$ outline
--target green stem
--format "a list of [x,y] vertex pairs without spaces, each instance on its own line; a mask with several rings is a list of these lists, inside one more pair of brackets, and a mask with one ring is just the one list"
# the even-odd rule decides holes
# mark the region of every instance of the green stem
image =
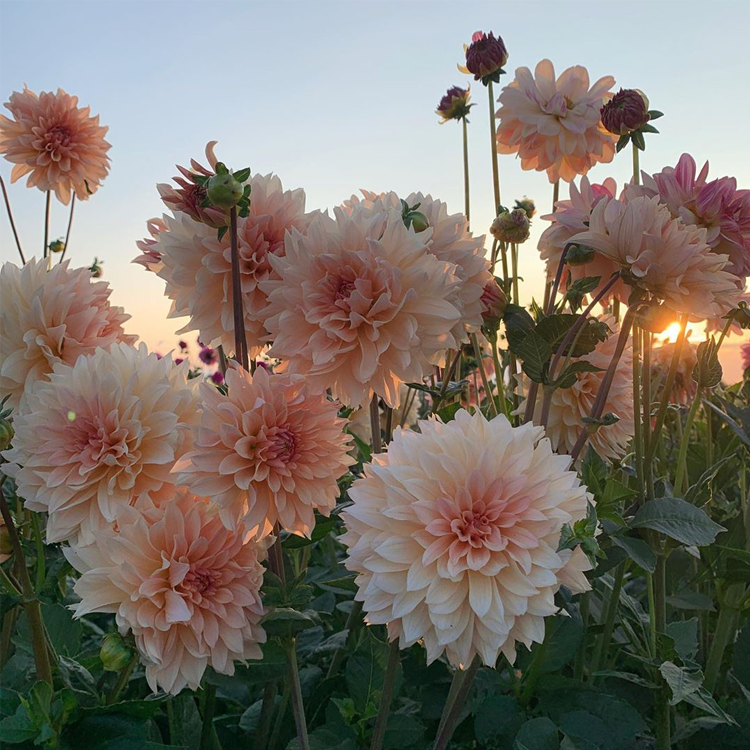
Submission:
[[633,175],[633,185],[640,185],[639,151],[634,141],[632,141],[632,153]]
[[43,258],[48,258],[49,252],[49,227],[50,213],[51,191],[47,190],[45,200],[44,236]]
[[486,397],[489,402],[492,417],[498,416],[498,409],[494,394],[491,389],[484,365],[483,360],[476,333],[472,333],[470,337],[482,382],[486,395]]
[[[670,696],[670,690],[662,677],[660,687],[656,696],[656,750],[669,750],[671,743],[671,721],[669,700]],[[666,633],[666,555],[658,552],[656,569],[654,577],[654,599],[656,628],[658,633]]]
[[468,146],[468,138],[467,119],[465,115],[462,119],[463,131],[463,156],[464,178],[465,208],[465,215],[468,223],[470,219],[470,190],[469,169]]
[[518,248],[517,244],[513,243],[511,245],[511,264],[513,284],[513,298],[516,305],[520,305],[520,299],[518,279]]
[[44,546],[39,521],[39,517],[37,513],[31,511],[31,520],[37,556],[36,565],[36,578],[35,589],[37,593],[42,589],[45,579],[45,557]]
[[686,468],[688,447],[691,433],[691,430],[701,402],[702,387],[697,387],[696,392],[687,417],[682,440],[681,439],[674,485],[674,492],[676,497],[681,497],[683,490],[683,483],[686,477]]
[[507,403],[504,390],[503,372],[499,357],[498,342],[497,332],[495,332],[494,337],[490,339],[492,354],[498,393],[498,399],[502,413],[510,420],[510,414]]
[[638,326],[634,326],[632,341],[633,354],[632,369],[633,386],[634,444],[636,477],[639,494],[638,501],[643,502],[645,495],[644,461],[643,442],[643,427],[641,415],[641,386],[640,382],[641,370],[641,357],[640,352],[641,330]]
[[287,660],[288,676],[290,687],[293,711],[298,742],[300,750],[310,750],[306,721],[303,702],[299,672],[296,654],[296,646],[295,639],[291,638],[285,645]]
[[520,701],[522,706],[527,706],[534,694],[535,687],[540,675],[547,648],[547,638],[545,637],[544,641],[536,646],[532,659],[532,661],[529,667]]
[[626,566],[626,562],[624,561],[617,566],[613,583],[613,587],[609,598],[604,623],[604,628],[599,640],[595,662],[595,671],[600,671],[606,668],[607,657],[613,631],[615,619],[619,603],[621,590],[623,585]]
[[728,645],[733,642],[737,620],[737,614],[745,594],[745,583],[733,583],[727,587],[726,593],[720,607],[716,628],[707,659],[704,684],[709,692],[713,692],[717,685],[725,652]]
[[381,750],[383,743],[392,701],[398,667],[400,662],[400,652],[398,644],[398,637],[390,643],[388,660],[385,673],[379,708],[369,750]]
[[105,701],[106,705],[111,705],[115,703],[122,691],[126,686],[135,667],[137,661],[137,657],[133,656],[128,664],[119,672],[117,680],[111,691],[107,696]]
[[580,600],[580,615],[583,627],[583,634],[576,655],[574,670],[574,676],[576,680],[582,680],[588,639],[588,626],[590,599],[590,592],[587,591],[582,594]]
[[262,750],[265,746],[266,741],[271,723],[277,690],[276,681],[270,681],[265,685],[263,696],[260,715],[255,736],[255,740],[258,750]]
[[0,176],[0,184],[10,224],[21,259],[22,265],[26,263],[19,236],[15,224],[4,180]]
[[216,687],[210,683],[206,683],[204,690],[202,725],[200,741],[200,750],[211,750],[213,743],[213,735],[214,731],[213,722],[215,709]]
[[274,750],[277,746],[278,740],[286,713],[291,693],[288,685],[286,685],[283,692],[271,735],[266,746],[266,750]]
[[472,686],[475,677],[480,665],[479,657],[475,657],[467,670],[457,670],[453,681],[458,683],[457,688],[451,690],[452,696],[452,701],[444,707],[444,721],[433,746],[433,750],[445,750],[457,726],[461,711]]
[[652,657],[656,658],[657,648],[657,633],[656,612],[654,588],[654,574],[647,572],[647,579],[648,612],[649,616],[649,644]]
[[499,181],[495,119],[495,112],[494,108],[495,104],[492,81],[489,81],[487,88],[489,100],[489,113],[491,144],[492,165],[494,200],[494,216],[498,214],[501,201]]
[[73,192],[71,200],[71,205],[68,224],[65,237],[63,250],[60,256],[59,263],[63,262],[68,249],[69,240],[71,232],[76,202],[76,196]]

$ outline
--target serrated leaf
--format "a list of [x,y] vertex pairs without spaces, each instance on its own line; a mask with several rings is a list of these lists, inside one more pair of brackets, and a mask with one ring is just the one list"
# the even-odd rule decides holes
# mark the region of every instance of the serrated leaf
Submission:
[[666,661],[660,665],[659,670],[670,688],[672,696],[669,702],[672,707],[684,700],[693,693],[699,690],[703,681],[703,672],[698,668],[694,668],[680,667],[670,661]]
[[552,355],[553,351],[548,342],[535,330],[531,330],[526,335],[518,346],[516,353],[518,357],[522,360],[522,366],[524,371],[532,381],[539,383],[543,383],[546,375],[547,366]]
[[624,550],[631,559],[638,565],[645,570],[652,573],[655,571],[657,559],[654,552],[647,543],[640,539],[624,536],[618,536],[614,535],[610,537],[613,544]]
[[735,460],[736,456],[730,455],[719,460],[703,473],[697,482],[690,487],[685,494],[685,501],[693,505],[701,505],[710,500],[712,495],[711,486],[713,481],[719,472],[726,464]]
[[719,533],[726,529],[711,520],[703,510],[692,505],[679,498],[671,498],[665,497],[646,502],[638,511],[630,524],[632,528],[648,528],[662,533],[683,544],[701,547],[711,544]]

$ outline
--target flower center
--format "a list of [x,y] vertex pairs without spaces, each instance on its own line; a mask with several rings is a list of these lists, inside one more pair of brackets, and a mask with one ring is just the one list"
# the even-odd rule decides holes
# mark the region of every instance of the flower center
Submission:
[[349,298],[352,292],[356,287],[355,281],[351,280],[340,279],[333,298],[337,301]]
[[491,534],[492,530],[492,525],[485,512],[483,503],[478,503],[474,509],[462,511],[459,517],[451,521],[451,530],[455,533],[457,538],[462,542],[467,543],[471,546],[477,548],[484,546],[485,538]]
[[267,458],[270,459],[280,460],[285,463],[289,461],[294,457],[297,447],[297,439],[295,434],[289,429],[283,428],[277,431],[271,438]]
[[45,134],[45,150],[49,152],[57,151],[58,149],[69,145],[71,138],[70,130],[64,125],[55,125],[48,129]]
[[216,591],[220,578],[220,572],[215,570],[199,568],[190,570],[185,576],[182,583],[183,588],[192,593],[204,596],[210,596]]

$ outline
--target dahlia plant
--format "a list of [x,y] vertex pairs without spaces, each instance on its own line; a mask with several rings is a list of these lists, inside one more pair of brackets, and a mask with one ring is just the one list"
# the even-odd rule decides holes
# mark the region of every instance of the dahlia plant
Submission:
[[[661,116],[638,88],[615,91],[611,75],[592,83],[583,65],[558,75],[549,59],[501,84],[510,53],[499,35],[476,31],[460,68],[488,90],[494,215],[490,227],[470,227],[469,88],[452,85],[437,106],[440,122],[461,122],[463,213],[427,192],[362,191],[325,211],[309,211],[304,190],[218,161],[215,140],[173,180],[156,186],[166,213],[150,220],[133,261],[162,280],[182,337],[168,355],[152,352],[126,329],[129,316],[111,301],[100,260],[89,265],[69,250],[75,200],[92,197],[108,172],[106,129],[67,93],[13,93],[0,123],[0,151],[13,166],[11,176],[45,192],[43,253],[26,261],[4,181],[3,196],[21,261],[0,268],[0,586],[0,741],[5,747],[314,750],[396,749],[635,750],[750,745],[750,495],[750,344],[742,346],[743,381],[726,383],[719,358],[727,339],[750,327],[745,289],[750,270],[750,194],[732,177],[713,178],[685,153],[674,167],[639,163],[652,122]],[[549,214],[527,197],[501,205],[499,155],[517,155],[521,169],[545,172],[553,187]],[[538,248],[546,282],[543,300],[528,300],[518,272],[519,254],[528,244],[533,222],[544,222]],[[612,162],[630,144],[633,176],[619,191],[612,177],[593,182],[588,170]],[[71,206],[65,235],[50,242],[51,194]],[[503,184],[512,180],[512,161],[502,165]]]

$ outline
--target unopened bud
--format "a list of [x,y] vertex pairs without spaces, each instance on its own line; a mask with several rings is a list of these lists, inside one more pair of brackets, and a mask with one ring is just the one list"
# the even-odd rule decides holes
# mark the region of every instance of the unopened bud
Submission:
[[208,198],[213,205],[227,209],[236,206],[243,196],[243,188],[241,183],[230,173],[224,174],[216,174],[209,179],[206,186]]
[[62,239],[58,239],[49,243],[49,250],[54,253],[62,252],[65,248],[65,243]]
[[120,671],[128,665],[133,657],[133,651],[125,642],[118,632],[110,632],[103,637],[100,653],[100,658],[103,664],[104,670],[114,672]]
[[584,245],[574,244],[569,247],[565,259],[566,263],[571,266],[577,266],[586,264],[592,262],[595,256],[595,250]]
[[491,329],[497,328],[505,312],[507,305],[507,298],[505,293],[496,280],[494,279],[485,285],[481,298],[483,309],[483,325]]
[[530,220],[524,209],[517,208],[510,211],[506,210],[501,212],[493,222],[490,228],[491,234],[499,241],[513,243],[521,243],[528,239],[530,231]]
[[14,430],[11,422],[6,418],[0,418],[0,451],[9,448],[14,435]]

